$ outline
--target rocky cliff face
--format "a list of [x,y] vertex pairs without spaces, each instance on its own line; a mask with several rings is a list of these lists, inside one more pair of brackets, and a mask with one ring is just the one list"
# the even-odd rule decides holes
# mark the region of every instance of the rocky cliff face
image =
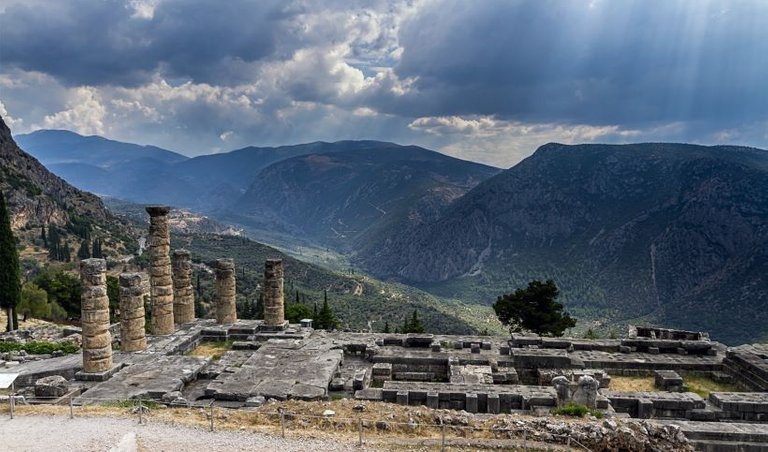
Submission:
[[645,144],[618,146],[591,145],[567,146],[552,144],[541,147],[532,157],[476,187],[450,207],[438,220],[395,237],[360,257],[361,264],[380,277],[394,277],[430,286],[435,292],[490,302],[499,294],[510,291],[531,278],[555,278],[563,290],[568,308],[584,318],[603,318],[612,321],[662,321],[687,327],[712,330],[722,340],[751,340],[768,333],[768,324],[753,319],[768,317],[768,249],[768,152],[756,149],[721,146],[714,147],[668,144]]
[[106,229],[114,229],[119,223],[104,206],[99,198],[92,194],[80,191],[50,172],[38,161],[20,149],[12,138],[11,133],[4,121],[0,117],[0,189],[5,194],[11,214],[12,227],[17,230],[39,227],[43,225],[54,224],[66,230],[74,225],[98,225]]
[[306,155],[281,161],[264,169],[238,203],[237,208],[242,222],[256,228],[271,230],[277,229],[299,237],[307,237],[319,243],[345,250],[359,250],[411,226],[435,220],[444,208],[480,182],[497,173],[498,169],[456,159],[415,146],[400,146],[388,143],[377,143],[376,146],[348,151]]

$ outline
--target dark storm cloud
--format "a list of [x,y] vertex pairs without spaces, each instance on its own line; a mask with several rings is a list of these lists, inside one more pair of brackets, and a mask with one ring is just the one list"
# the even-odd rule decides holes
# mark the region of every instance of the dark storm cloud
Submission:
[[219,84],[247,80],[250,75],[246,64],[270,56],[275,48],[275,30],[284,16],[279,1],[244,1],[167,0],[158,4],[151,17],[141,17],[127,2],[115,0],[74,0],[49,2],[45,4],[12,4],[0,16],[0,32],[3,65],[50,74],[66,85],[135,85],[148,81],[155,72],[167,77]]
[[487,114],[529,121],[576,121],[584,123],[625,124],[662,121],[718,119],[731,122],[768,117],[768,40],[764,31],[768,20],[768,2],[752,1],[726,2],[674,0],[561,1],[553,0],[467,2],[458,0],[431,3],[401,29],[400,43],[404,51],[396,72],[400,78],[416,77],[417,94],[394,101],[388,108],[421,116],[436,115]]

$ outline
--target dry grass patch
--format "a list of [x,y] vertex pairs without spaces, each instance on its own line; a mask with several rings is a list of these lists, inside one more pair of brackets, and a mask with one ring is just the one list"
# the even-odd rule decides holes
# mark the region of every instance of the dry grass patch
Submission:
[[[39,319],[29,318],[25,321],[22,320],[23,316],[18,316],[19,324],[19,329],[24,329],[44,326],[45,327],[61,327],[61,325],[51,322]],[[0,332],[5,332],[7,323],[7,313],[4,309],[0,309]]]
[[[482,440],[519,440],[524,435],[520,432],[508,433],[490,431],[502,419],[529,420],[537,419],[528,416],[502,415],[489,418],[478,418],[450,410],[434,410],[421,406],[402,406],[381,402],[364,402],[365,411],[359,413],[354,408],[360,401],[346,399],[337,401],[315,402],[289,401],[268,403],[261,407],[249,411],[214,408],[214,430],[244,431],[279,436],[280,432],[280,410],[284,410],[286,434],[293,438],[325,439],[355,442],[358,436],[358,428],[362,423],[366,444],[389,445],[388,449],[410,449],[408,445],[417,440],[438,440],[441,436],[440,422],[446,423],[446,435],[451,439]],[[144,416],[145,423],[161,422],[165,424],[195,427],[207,430],[210,426],[209,408],[170,408],[161,407],[150,409]],[[110,405],[75,406],[74,417],[112,417],[137,418],[133,405],[123,407]],[[28,406],[16,406],[16,415],[48,415],[69,416],[69,406],[36,405]],[[580,419],[557,418],[560,423],[581,423],[587,421]],[[0,407],[0,416],[8,416],[8,405]],[[324,410],[334,410],[335,416],[323,416]],[[402,448],[398,447],[396,439],[405,441]]]
[[188,353],[188,355],[196,356],[211,357],[215,361],[219,360],[225,352],[231,349],[233,341],[227,341],[223,342],[206,342],[202,343]]
[[642,377],[636,376],[611,376],[610,389],[611,391],[624,392],[653,392],[658,390],[655,386],[655,381],[653,376]]
[[734,384],[717,382],[707,377],[688,375],[683,375],[683,383],[688,386],[690,392],[694,392],[706,400],[711,392],[738,392],[743,390]]

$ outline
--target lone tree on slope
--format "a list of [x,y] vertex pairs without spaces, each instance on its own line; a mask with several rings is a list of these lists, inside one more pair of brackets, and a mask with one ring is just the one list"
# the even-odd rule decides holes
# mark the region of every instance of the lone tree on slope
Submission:
[[7,331],[11,331],[18,328],[18,319],[16,309],[21,300],[22,289],[21,284],[18,252],[16,248],[16,241],[13,235],[10,224],[10,216],[2,192],[0,192],[0,306],[7,311],[8,316]]
[[562,336],[565,330],[575,326],[576,322],[567,312],[563,312],[563,305],[555,301],[560,292],[552,279],[545,282],[534,280],[529,282],[527,288],[519,288],[513,293],[499,296],[493,306],[495,312],[500,321],[509,327],[511,332],[519,332],[523,330],[528,330],[540,335]]

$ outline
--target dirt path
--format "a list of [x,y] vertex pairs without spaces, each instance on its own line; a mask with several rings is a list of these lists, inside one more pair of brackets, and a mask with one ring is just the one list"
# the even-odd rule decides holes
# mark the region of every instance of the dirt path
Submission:
[[2,441],[2,451],[105,451],[123,452],[144,451],[192,451],[197,450],[230,452],[235,451],[334,451],[361,450],[351,445],[324,440],[288,438],[284,439],[263,434],[239,432],[213,432],[182,426],[174,426],[158,422],[139,425],[136,420],[101,417],[77,417],[70,419],[66,416],[18,416],[14,419],[0,418],[0,437]]

